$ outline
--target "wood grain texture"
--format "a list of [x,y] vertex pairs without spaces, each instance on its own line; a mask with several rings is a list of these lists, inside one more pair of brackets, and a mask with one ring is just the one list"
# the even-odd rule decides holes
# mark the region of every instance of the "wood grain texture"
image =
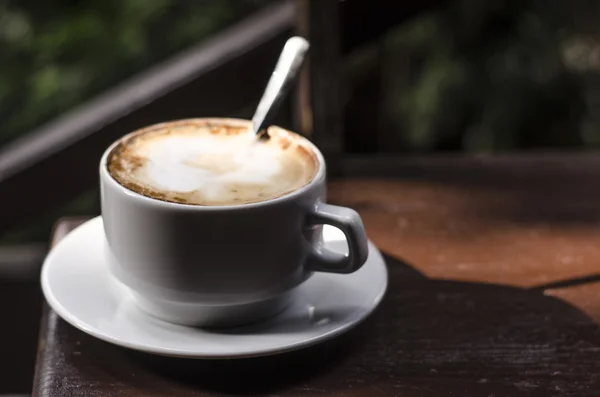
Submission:
[[[590,397],[600,395],[600,247],[600,185],[600,157],[584,157],[558,161],[532,161],[518,158],[480,161],[453,159],[409,162],[395,179],[342,179],[330,182],[329,201],[355,207],[362,215],[370,238],[384,251],[390,272],[390,288],[380,308],[361,326],[338,339],[298,352],[268,358],[227,361],[209,361],[163,358],[129,351],[94,339],[66,324],[53,312],[48,310],[41,335],[34,395],[41,396],[357,396],[460,397],[565,396]],[[57,239],[73,225],[57,227]]]

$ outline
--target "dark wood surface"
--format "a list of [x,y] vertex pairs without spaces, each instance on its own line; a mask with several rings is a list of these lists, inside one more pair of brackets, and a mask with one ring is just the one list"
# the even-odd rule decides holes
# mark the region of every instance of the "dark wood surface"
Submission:
[[[229,361],[210,361],[163,358],[129,351],[92,338],[63,322],[53,311],[47,311],[42,324],[34,389],[35,396],[388,396],[417,397],[600,396],[600,156],[574,156],[479,158],[440,158],[394,161],[382,159],[383,171],[396,178],[339,179],[329,184],[329,201],[355,207],[363,217],[369,237],[384,252],[391,276],[389,290],[379,309],[363,325],[330,342],[298,352],[266,358]],[[73,222],[61,222],[54,236],[57,241],[72,228]]]

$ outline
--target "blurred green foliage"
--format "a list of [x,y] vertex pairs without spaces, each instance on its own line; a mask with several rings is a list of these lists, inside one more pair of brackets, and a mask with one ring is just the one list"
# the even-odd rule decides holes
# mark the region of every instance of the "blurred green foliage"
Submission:
[[[452,0],[420,14],[388,31],[382,38],[350,54],[346,60],[346,133],[349,151],[426,152],[440,151],[491,152],[541,148],[600,147],[600,3],[587,0]],[[217,31],[270,1],[264,0],[0,0],[0,145],[28,131],[105,89]],[[47,239],[49,228],[56,217],[66,214],[89,214],[98,212],[97,191],[83,193],[80,199],[4,237],[4,242]]]
[[[202,40],[270,2],[269,0],[8,0],[0,0],[0,146],[108,88],[181,50]],[[16,243],[24,241],[47,241],[51,226],[58,217],[68,215],[93,215],[99,212],[98,190],[85,192],[72,202],[24,225],[0,238],[0,243]]]
[[0,145],[26,132],[86,99],[137,72],[202,39],[265,4],[267,0],[31,0],[0,0]]
[[378,126],[378,146],[382,151],[401,152],[427,152],[448,150],[471,152],[490,152],[547,148],[594,147],[600,143],[600,125],[596,100],[589,100],[599,94],[600,58],[599,37],[600,3],[583,0],[568,2],[557,0],[455,0],[423,13],[393,29],[376,44],[378,63],[358,62],[351,75],[378,75],[374,84],[380,85],[379,105],[371,116]]

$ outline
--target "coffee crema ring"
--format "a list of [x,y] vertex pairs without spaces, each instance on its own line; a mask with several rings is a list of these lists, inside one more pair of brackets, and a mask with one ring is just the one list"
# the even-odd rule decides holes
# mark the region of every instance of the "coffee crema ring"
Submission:
[[292,192],[304,186],[314,179],[318,168],[318,159],[306,139],[296,134],[278,127],[269,127],[265,138],[252,140],[248,133],[251,122],[231,119],[192,119],[154,125],[135,132],[123,138],[108,156],[107,166],[110,174],[118,183],[139,194],[158,200],[195,205],[238,205],[269,200]]

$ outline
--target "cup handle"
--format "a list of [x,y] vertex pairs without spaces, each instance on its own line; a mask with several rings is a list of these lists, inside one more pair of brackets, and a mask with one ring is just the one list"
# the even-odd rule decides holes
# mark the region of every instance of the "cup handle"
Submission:
[[307,222],[309,226],[326,225],[330,225],[339,229],[344,233],[347,241],[349,254],[345,255],[332,251],[324,247],[318,242],[313,244],[308,257],[308,266],[310,270],[314,271],[345,274],[355,272],[363,266],[368,256],[368,243],[363,223],[359,214],[355,211],[346,207],[336,206],[320,202],[315,205],[312,213],[308,217]]

